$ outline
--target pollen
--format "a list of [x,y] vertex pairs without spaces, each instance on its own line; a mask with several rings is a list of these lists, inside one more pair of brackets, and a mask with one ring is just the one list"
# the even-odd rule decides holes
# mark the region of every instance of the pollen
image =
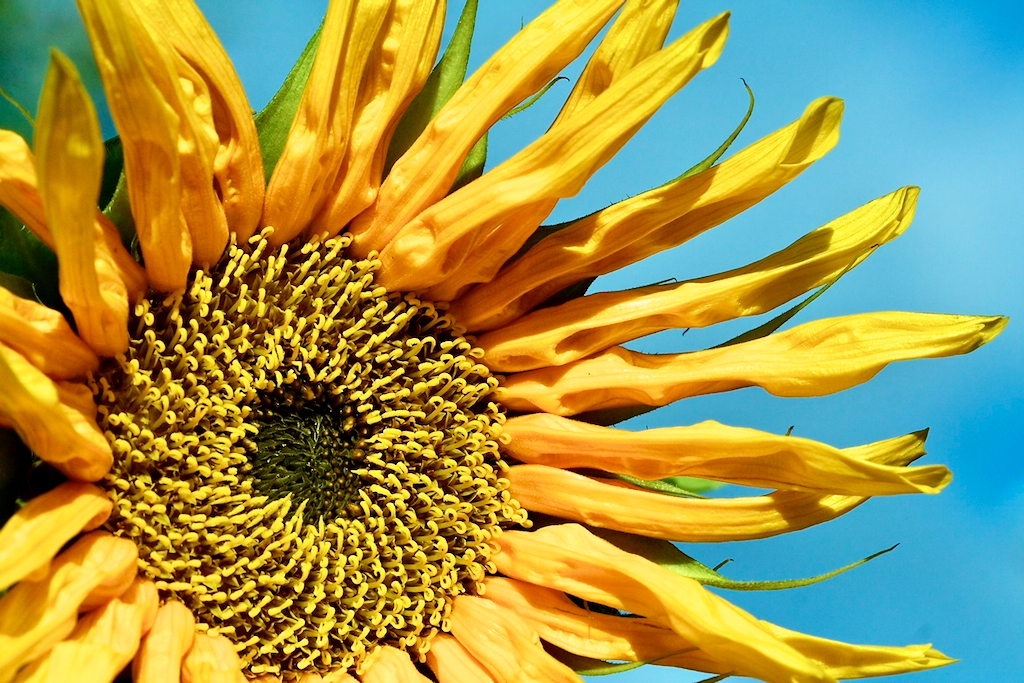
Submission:
[[373,283],[379,260],[346,258],[347,237],[284,245],[268,254],[269,228],[243,245],[231,245],[217,267],[196,272],[184,292],[144,300],[134,310],[129,351],[105,362],[89,381],[98,406],[98,420],[114,450],[116,465],[102,482],[115,506],[106,528],[138,545],[140,572],[155,581],[163,599],[179,599],[195,613],[199,630],[231,639],[251,676],[269,672],[293,681],[302,673],[357,668],[378,645],[396,646],[421,659],[433,634],[447,628],[453,597],[478,591],[485,574],[494,572],[495,538],[502,530],[526,524],[526,514],[510,496],[500,449],[503,412],[492,396],[498,382],[481,363],[482,356],[439,307],[410,295],[391,294]]

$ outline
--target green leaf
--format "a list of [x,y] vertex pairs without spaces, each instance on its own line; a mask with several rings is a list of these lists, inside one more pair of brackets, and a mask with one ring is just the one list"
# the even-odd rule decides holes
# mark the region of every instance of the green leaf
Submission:
[[703,499],[705,497],[675,484],[668,479],[658,480],[643,480],[628,475],[616,474],[615,477],[621,480],[643,489],[655,492],[678,497],[693,498]]
[[61,311],[65,310],[59,293],[57,261],[55,254],[18,221],[16,217],[4,208],[0,207],[0,272],[15,276],[29,282],[36,299],[47,306]]
[[[414,99],[398,123],[387,153],[384,170],[385,177],[397,159],[402,156],[419,136],[441,108],[447,103],[462,84],[465,78],[477,11],[477,0],[467,0],[447,48],[429,76],[424,86]],[[483,142],[483,154],[486,154],[486,142]],[[460,176],[467,168],[465,161]],[[480,154],[476,146],[472,149]],[[484,164],[480,160],[479,169]]]
[[322,22],[311,38],[279,89],[263,110],[254,116],[264,167],[265,179],[268,183],[275,167],[281,155],[316,54],[323,26]]
[[732,133],[712,154],[696,165],[692,167],[670,182],[676,182],[704,171],[710,168],[727,150],[735,140],[748,122],[754,108],[754,97],[752,91],[743,79],[743,84],[748,93],[749,99],[748,109],[744,117],[736,128]]
[[656,539],[651,539],[621,532],[594,528],[592,532],[623,550],[646,558],[679,575],[696,580],[702,584],[722,589],[746,591],[780,590],[807,586],[827,580],[894,550],[898,544],[840,568],[824,574],[808,578],[776,581],[738,581],[729,579],[687,555],[670,542]]

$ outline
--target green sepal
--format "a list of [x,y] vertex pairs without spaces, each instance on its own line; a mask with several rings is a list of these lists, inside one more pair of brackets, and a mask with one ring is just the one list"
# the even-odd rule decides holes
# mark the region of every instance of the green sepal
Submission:
[[4,428],[0,428],[0,527],[18,510],[19,493],[31,466],[32,458],[31,453],[14,430]]
[[22,277],[3,272],[0,272],[0,286],[6,289],[17,296],[30,300],[38,301],[35,291],[30,281]]
[[459,170],[450,192],[453,192],[458,189],[481,176],[486,160],[488,138],[488,134],[486,131],[483,136],[477,141],[471,149]]
[[135,228],[126,181],[126,177],[122,170],[110,200],[101,212],[114,224],[118,231],[122,244],[131,251],[138,261],[139,256],[132,247],[136,242],[137,234]]
[[15,276],[29,283],[36,300],[54,309],[64,311],[64,306],[59,292],[57,260],[54,253],[18,221],[16,217],[4,208],[0,206],[0,272]]
[[0,87],[0,96],[15,108],[27,121],[29,123],[30,127],[34,129],[35,123],[33,118],[27,108],[19,102],[2,87]]
[[[385,177],[395,162],[407,151],[442,107],[447,103],[462,84],[465,78],[477,12],[477,0],[467,0],[450,41],[442,56],[431,72],[424,86],[413,100],[396,127],[387,152],[384,170]],[[459,176],[467,169],[465,161]],[[486,155],[486,142],[481,152]],[[481,159],[478,166],[482,169],[483,163]],[[475,145],[473,149],[481,153]]]
[[634,477],[628,475],[616,474],[616,478],[631,484],[639,488],[667,495],[678,497],[703,499],[706,497],[678,485],[669,479],[685,479],[681,477],[656,480],[645,480]]
[[97,203],[99,207],[104,208],[108,206],[113,198],[120,179],[123,175],[124,160],[123,155],[123,148],[118,135],[104,141],[105,151],[103,173],[99,198]]
[[564,76],[558,76],[550,81],[538,92],[524,102],[518,105],[500,118],[499,120],[505,120],[510,118],[534,105],[538,101],[558,82],[562,80],[568,81],[569,79]]
[[577,674],[583,676],[602,676],[611,675],[639,668],[669,657],[697,650],[696,647],[688,648],[643,661],[618,663],[579,655],[554,646],[546,645],[545,649],[551,649],[552,653],[559,661],[568,666]]
[[594,528],[592,532],[625,551],[643,557],[656,563],[674,573],[695,580],[704,585],[722,589],[746,591],[781,590],[807,586],[827,580],[894,550],[898,544],[840,568],[820,575],[808,578],[776,581],[738,581],[729,579],[687,555],[670,542],[621,532]]
[[269,182],[275,167],[283,151],[294,117],[313,64],[323,27],[322,21],[280,87],[270,101],[254,118],[264,167],[265,181]]
[[743,79],[743,84],[749,96],[749,103],[747,112],[739,124],[728,138],[709,156],[670,182],[673,183],[707,170],[723,155],[735,140],[748,122],[754,108],[754,97],[752,91]]
[[723,482],[716,481],[693,477],[682,476],[666,477],[664,481],[678,488],[694,493],[702,493],[719,489],[724,486]]
[[578,421],[601,426],[610,426],[650,412],[655,410],[656,406],[636,405],[613,408],[602,409],[584,412],[573,416],[573,419]]

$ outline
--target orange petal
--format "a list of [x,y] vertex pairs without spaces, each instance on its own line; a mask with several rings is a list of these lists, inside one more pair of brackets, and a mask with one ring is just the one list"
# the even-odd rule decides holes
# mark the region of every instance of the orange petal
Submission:
[[818,666],[768,632],[750,615],[706,590],[696,581],[673,573],[643,558],[623,551],[574,524],[563,524],[528,532],[516,531],[505,532],[496,539],[501,551],[493,557],[499,571],[509,577],[563,591],[583,599],[644,616],[671,628],[685,640],[694,643],[716,661],[727,663],[736,674],[753,677],[772,683],[790,683],[794,681],[835,681]]
[[236,233],[241,241],[247,240],[256,230],[262,209],[264,190],[264,174],[254,121],[244,90],[228,57],[216,36],[196,6],[190,0],[130,0],[137,13],[153,31],[169,43],[175,54],[174,64],[179,78],[188,81],[187,99],[200,124],[200,129],[216,146],[212,164],[213,184],[222,205],[228,229]]
[[151,621],[158,605],[157,591],[153,582],[137,579],[124,593],[81,618],[68,638],[58,643],[46,654],[21,671],[16,679],[17,683],[62,683],[69,680],[78,683],[107,683],[113,680],[131,660],[137,650],[145,625]]
[[378,647],[370,657],[371,663],[361,678],[363,683],[430,683],[428,679],[419,673],[407,653],[390,646]]
[[191,646],[195,633],[195,621],[191,611],[179,602],[171,600],[160,607],[156,614],[153,625],[143,640],[132,667],[134,683],[180,683],[183,658]]
[[241,670],[242,664],[230,640],[221,635],[211,636],[205,633],[197,633],[185,658],[181,671],[181,683],[247,683]]
[[510,376],[494,395],[509,409],[524,412],[542,411],[566,416],[594,410],[637,405],[661,406],[683,398],[759,385],[774,396],[797,397],[828,395],[868,381],[890,362],[919,358],[942,357],[967,353],[996,337],[1006,324],[1006,318],[894,312],[879,312],[818,320],[752,341],[692,353],[648,355],[615,347],[600,355],[559,367],[530,371]]
[[480,662],[475,659],[456,638],[441,632],[430,640],[430,649],[426,656],[426,663],[434,674],[439,683],[494,683],[494,680]]
[[381,183],[387,150],[393,133],[404,111],[426,81],[437,53],[443,24],[445,3],[441,0],[422,2],[415,0],[399,0],[392,4],[382,30],[373,47],[355,109],[354,123],[342,169],[327,195],[325,203],[313,220],[308,233],[336,235],[357,215],[374,202]]
[[553,683],[559,681],[583,682],[569,667],[555,659],[543,649],[536,631],[517,615],[484,598],[466,595],[456,597],[451,616],[451,633],[474,659],[480,662],[498,683]]
[[82,537],[53,561],[46,576],[36,581],[21,581],[0,599],[0,681],[9,682],[19,666],[44,654],[73,630],[77,620],[77,613],[101,605],[125,592],[136,575],[137,549],[131,541],[116,538],[105,532],[96,531]]
[[0,343],[0,384],[5,388],[0,394],[0,411],[12,424],[22,439],[39,458],[53,465],[70,478],[86,481],[96,481],[108,471],[113,461],[110,446],[94,422],[95,410],[91,393],[85,386],[66,383],[55,383],[39,371],[22,356],[5,345]]
[[192,256],[192,240],[183,211],[184,190],[179,145],[191,153],[197,152],[195,141],[182,118],[184,111],[175,111],[176,102],[168,101],[168,95],[180,86],[168,63],[168,56],[151,38],[132,11],[118,2],[98,0],[77,0],[102,79],[112,117],[119,132],[124,154],[124,166],[132,213],[150,281],[153,287],[161,291],[172,291],[185,287]]
[[360,256],[385,247],[395,233],[427,207],[438,201],[449,191],[464,160],[472,147],[488,128],[517,104],[542,87],[580,53],[623,2],[619,0],[597,0],[588,3],[560,0],[521,30],[474,73],[431,121],[423,133],[395,164],[381,188],[375,204],[354,220],[349,229],[354,237],[353,252]]
[[37,302],[17,296],[0,286],[0,341],[25,357],[28,361],[51,379],[65,380],[81,378],[99,368],[99,358],[75,333],[61,314]]
[[713,64],[722,50],[728,30],[726,13],[702,24],[630,71],[584,108],[553,127],[538,140],[475,181],[431,205],[401,229],[381,252],[382,267],[376,282],[391,291],[424,291],[431,300],[450,300],[468,284],[489,281],[505,261],[515,253],[540,221],[508,221],[533,205],[575,195],[594,172],[610,159],[656,110],[699,71]]
[[785,249],[742,268],[685,282],[583,296],[561,305],[544,308],[528,314],[510,324],[481,336],[477,343],[485,352],[485,364],[497,372],[512,372],[565,364],[627,341],[670,328],[700,328],[737,317],[762,314],[814,288],[826,284],[867,257],[878,246],[899,236],[911,222],[919,189],[908,187],[876,200],[813,231]]
[[544,238],[489,282],[473,289],[452,305],[452,314],[471,331],[495,329],[516,318],[559,291],[587,277],[609,273],[648,256],[680,244],[738,214],[786,184],[832,148],[837,141],[843,102],[834,98],[822,98],[811,103],[799,120],[764,138],[703,173],[669,183],[596,212]]
[[288,241],[303,231],[328,199],[330,191],[341,173],[355,118],[355,108],[366,65],[390,4],[387,0],[336,0],[329,3],[316,55],[283,150],[268,184],[261,226],[273,226],[272,244],[278,245]]
[[951,480],[950,472],[943,466],[905,468],[882,465],[847,455],[842,450],[804,438],[776,435],[751,429],[731,427],[710,420],[691,426],[643,430],[635,432],[597,426],[543,413],[514,417],[502,428],[511,440],[505,451],[519,461],[564,469],[589,468],[651,480],[674,476],[691,476],[763,488],[780,488],[864,496],[910,493],[936,493]]
[[12,516],[0,530],[0,590],[4,590],[18,581],[41,569],[45,569],[63,545],[81,531],[94,529],[106,519],[113,505],[103,490],[92,485],[79,482],[64,482],[53,489],[31,499]]

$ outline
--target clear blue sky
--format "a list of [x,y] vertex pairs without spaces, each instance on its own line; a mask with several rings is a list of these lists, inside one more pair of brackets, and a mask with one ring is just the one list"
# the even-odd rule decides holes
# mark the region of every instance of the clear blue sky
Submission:
[[[849,313],[888,309],[1012,316],[1003,336],[970,356],[892,365],[867,385],[820,399],[778,399],[754,389],[685,401],[640,418],[633,428],[691,423],[707,419],[783,433],[792,424],[794,433],[846,447],[931,427],[926,462],[947,464],[954,472],[954,482],[941,495],[875,499],[835,522],[788,536],[742,544],[689,546],[687,552],[711,565],[733,557],[725,573],[736,578],[793,578],[827,571],[899,542],[897,551],[824,584],[786,592],[729,594],[728,598],[765,619],[822,636],[864,643],[897,644],[929,642],[963,663],[911,678],[922,683],[1008,681],[1024,673],[1024,456],[1019,429],[1024,410],[1024,220],[1024,51],[1020,50],[1024,11],[1009,2],[964,3],[910,0],[835,3],[708,0],[682,3],[672,37],[727,8],[733,10],[730,37],[720,61],[679,93],[576,198],[559,204],[551,222],[566,220],[662,183],[707,155],[733,128],[747,106],[741,76],[752,86],[758,104],[735,150],[796,119],[810,100],[828,94],[847,101],[839,146],[790,185],[736,219],[667,254],[599,282],[601,289],[627,288],[668,278],[697,277],[751,262],[861,204],[909,183],[923,187],[915,220],[906,234],[871,257],[802,313],[796,322]],[[262,107],[276,88],[323,12],[323,3],[209,2],[202,4],[238,68],[254,109]],[[53,12],[13,24],[20,4],[0,4],[0,55],[10,66],[3,83],[25,102],[34,103],[49,41],[70,46],[75,39],[71,0],[46,0]],[[483,1],[473,64],[478,63],[548,3]],[[559,84],[538,106],[496,127],[490,140],[494,159],[506,157],[544,131],[568,88]],[[749,324],[660,335],[635,347],[658,351],[694,349],[716,344]],[[684,672],[648,667],[615,680],[687,682],[701,678]]]

